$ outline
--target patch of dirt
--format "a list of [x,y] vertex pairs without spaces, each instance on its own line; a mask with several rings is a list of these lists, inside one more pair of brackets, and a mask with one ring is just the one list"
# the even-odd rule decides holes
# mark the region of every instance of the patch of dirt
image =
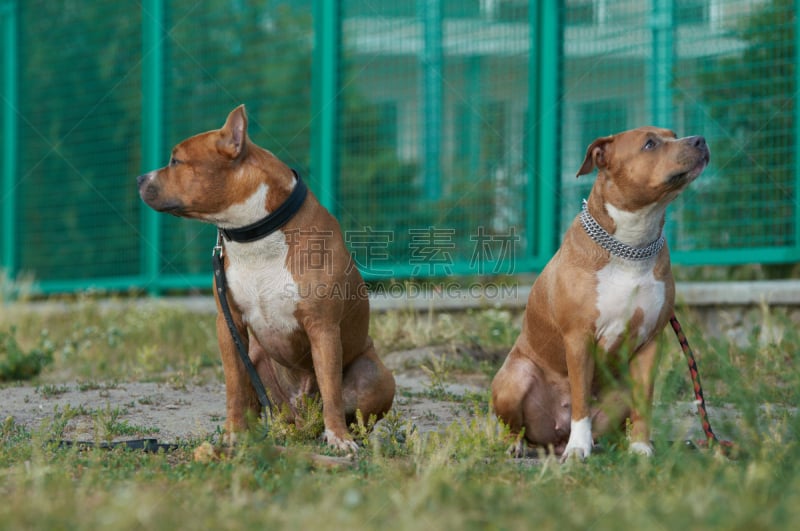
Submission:
[[[160,444],[201,439],[222,431],[225,418],[225,390],[222,382],[176,388],[167,383],[132,382],[95,386],[87,389],[74,382],[37,387],[30,385],[8,385],[0,389],[0,422],[9,417],[33,432],[47,426],[66,410],[79,411],[65,424],[63,439],[75,441],[106,440],[104,422],[113,422],[123,426],[124,435],[113,437],[115,441],[145,437],[156,438]],[[440,430],[460,419],[467,419],[473,412],[474,400],[486,395],[491,380],[487,375],[451,373],[438,387],[432,383],[428,373],[420,369],[421,365],[446,353],[440,349],[428,347],[384,355],[385,364],[396,374],[397,390],[394,406],[403,418],[410,419],[421,432]],[[653,434],[654,438],[666,440],[701,439],[702,433],[694,402],[683,402],[657,406],[655,414],[661,429]],[[715,427],[737,418],[737,412],[729,408],[708,408]]]
[[[113,437],[115,441],[145,437],[156,438],[159,443],[175,443],[203,438],[222,431],[225,419],[225,391],[223,382],[177,388],[167,383],[135,382],[94,385],[88,389],[74,382],[38,386],[12,384],[0,389],[0,421],[9,417],[33,432],[49,425],[66,410],[79,412],[67,421],[63,434],[64,440],[83,441],[106,440],[104,422],[112,421],[123,426],[124,435]],[[426,348],[392,353],[384,357],[387,366],[396,373],[397,391],[394,407],[406,418],[411,419],[420,431],[425,432],[443,428],[459,418],[466,418],[470,413],[470,406],[459,399],[465,395],[485,392],[489,385],[489,378],[481,375],[456,375],[439,389],[441,398],[432,398],[430,377],[418,367],[431,357],[440,355],[441,351]]]
[[[82,390],[75,382],[39,388],[27,385],[0,388],[1,417],[10,417],[33,432],[48,425],[68,408],[80,412],[68,421],[63,433],[63,439],[79,441],[93,441],[97,438],[104,438],[104,428],[95,418],[127,426],[124,430],[126,435],[113,438],[119,440],[146,436],[156,438],[160,442],[171,443],[204,437],[222,427],[225,416],[225,391],[223,383],[176,388],[166,383],[129,382]],[[56,392],[43,392],[50,387],[54,387]]]

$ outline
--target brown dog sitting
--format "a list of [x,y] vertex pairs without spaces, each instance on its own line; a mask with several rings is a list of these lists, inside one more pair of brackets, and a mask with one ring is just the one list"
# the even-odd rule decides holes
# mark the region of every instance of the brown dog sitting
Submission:
[[[299,398],[316,392],[323,398],[324,437],[331,446],[344,450],[358,449],[346,425],[359,409],[366,420],[372,414],[382,417],[392,406],[395,388],[394,378],[377,357],[369,334],[369,302],[366,287],[344,243],[338,223],[288,167],[268,151],[252,143],[247,135],[247,119],[243,105],[232,111],[221,129],[199,134],[181,142],[172,151],[169,166],[137,177],[141,199],[155,210],[215,224],[220,230],[228,297],[233,320],[251,360],[275,405],[293,408]],[[226,429],[232,442],[234,433],[245,428],[247,412],[259,412],[259,401],[221,313],[218,294],[217,334],[225,375],[227,407]],[[274,221],[273,213],[288,212],[288,216],[274,232],[263,234],[264,221]]]
[[[599,172],[587,202],[566,233],[562,245],[537,278],[530,293],[520,335],[492,384],[493,406],[498,416],[517,434],[524,430],[524,438],[533,445],[552,448],[555,453],[583,458],[591,454],[594,438],[631,418],[631,451],[651,456],[650,417],[656,357],[655,335],[663,329],[673,310],[674,284],[663,229],[667,205],[704,170],[710,158],[705,139],[698,136],[677,139],[672,131],[651,127],[645,127],[597,139],[589,146],[578,176],[590,173],[596,167]],[[517,455],[523,454],[524,441],[512,448]]]

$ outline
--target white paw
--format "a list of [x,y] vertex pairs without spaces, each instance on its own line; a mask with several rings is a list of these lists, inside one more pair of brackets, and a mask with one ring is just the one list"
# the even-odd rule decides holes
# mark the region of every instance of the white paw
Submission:
[[349,436],[343,437],[338,436],[330,430],[326,429],[324,432],[323,437],[327,444],[339,450],[344,452],[357,453],[359,449],[358,445]]
[[230,447],[234,447],[237,443],[239,438],[237,433],[232,431],[227,431],[223,436],[222,443],[223,441],[223,445]]
[[648,457],[652,457],[654,453],[654,448],[650,443],[637,441],[630,444],[629,451],[631,453]]
[[591,428],[591,420],[588,416],[577,421],[571,421],[571,429],[569,438],[562,457],[562,462],[572,457],[576,457],[582,460],[590,456],[592,451],[593,443]]

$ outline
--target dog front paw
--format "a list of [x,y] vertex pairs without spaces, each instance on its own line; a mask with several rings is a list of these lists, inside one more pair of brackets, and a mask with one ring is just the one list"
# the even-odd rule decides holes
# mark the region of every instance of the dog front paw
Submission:
[[580,420],[571,422],[571,428],[570,435],[561,460],[563,462],[572,457],[576,457],[582,461],[591,455],[593,445],[591,418],[587,417]]
[[561,458],[561,462],[564,463],[568,461],[569,459],[574,458],[578,460],[583,461],[591,455],[592,446],[579,447],[575,446],[571,447],[568,444],[563,453]]
[[342,436],[336,435],[333,431],[326,429],[323,434],[323,438],[327,443],[330,446],[346,453],[358,453],[359,448],[356,442],[349,435]]
[[520,438],[516,441],[507,449],[507,453],[513,458],[523,458],[526,454],[526,444],[523,438]]
[[238,432],[234,431],[226,431],[223,436],[222,441],[223,445],[232,448],[237,444],[239,437]]
[[629,451],[630,453],[647,457],[652,457],[654,453],[654,449],[652,445],[648,442],[637,441],[630,444]]

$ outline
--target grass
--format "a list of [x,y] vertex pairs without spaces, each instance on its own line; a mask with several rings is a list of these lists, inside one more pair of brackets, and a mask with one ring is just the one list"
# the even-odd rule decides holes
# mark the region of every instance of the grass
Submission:
[[[729,420],[711,417],[717,432],[735,441],[745,453],[731,461],[711,451],[692,451],[657,437],[656,454],[650,461],[628,455],[621,440],[604,440],[604,450],[583,463],[558,464],[555,460],[512,460],[505,456],[509,433],[489,414],[486,401],[463,399],[473,414],[434,433],[421,434],[411,421],[394,412],[368,436],[369,418],[354,429],[364,446],[352,466],[321,468],[304,456],[327,451],[310,432],[319,419],[319,404],[307,403],[307,424],[299,428],[276,420],[267,436],[258,428],[229,454],[208,462],[195,462],[192,453],[201,440],[189,441],[175,452],[152,454],[131,451],[60,449],[51,444],[70,417],[83,416],[110,433],[143,433],[156,427],[125,426],[117,409],[88,410],[71,406],[55,412],[52,422],[31,432],[11,418],[0,418],[0,529],[103,528],[126,529],[214,528],[225,529],[281,528],[424,529],[788,529],[800,526],[800,421],[794,410],[800,399],[800,331],[785,312],[756,308],[754,324],[737,340],[703,335],[696,318],[684,310],[679,315],[697,356],[708,400],[712,406],[728,405],[740,415]],[[183,384],[221,379],[211,316],[198,316],[176,309],[145,307],[103,309],[87,299],[66,314],[10,312],[0,314],[0,331],[13,326],[22,352],[36,348],[44,328],[53,349],[53,359],[34,380],[41,394],[58,393],[65,381],[80,380],[88,390],[131,379]],[[519,315],[494,311],[475,311],[464,314],[433,315],[402,312],[373,315],[373,330],[380,353],[428,345],[441,345],[449,353],[424,363],[432,377],[429,395],[442,391],[447,379],[468,372],[491,373],[518,332]],[[692,400],[685,364],[674,337],[665,333],[656,396],[659,405]],[[665,430],[664,420],[656,418],[656,430]],[[290,452],[277,452],[274,444],[286,445]],[[458,400],[444,391],[441,399]],[[207,436],[215,444],[218,433]]]
[[168,381],[178,387],[186,383],[200,382],[218,378],[221,374],[215,333],[214,316],[191,314],[182,309],[165,305],[145,305],[115,301],[105,307],[90,297],[82,297],[75,301],[68,302],[68,311],[52,306],[40,306],[37,311],[0,311],[0,338],[9,336],[19,344],[17,350],[37,352],[44,351],[52,358],[40,377],[44,382],[72,380],[87,382],[122,380],[153,381]]

